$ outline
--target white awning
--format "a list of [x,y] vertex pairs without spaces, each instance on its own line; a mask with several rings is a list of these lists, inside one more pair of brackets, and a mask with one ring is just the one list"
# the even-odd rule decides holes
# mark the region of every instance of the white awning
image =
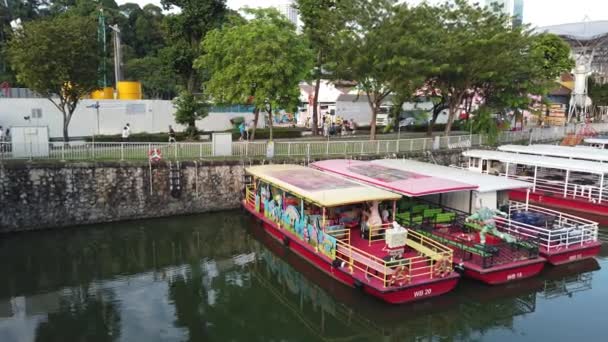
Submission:
[[579,148],[566,146],[550,145],[542,145],[504,145],[497,148],[501,151],[508,152],[519,153],[562,158],[575,159],[594,161],[607,162],[608,160],[608,150],[585,148]]
[[487,160],[495,160],[505,163],[526,165],[539,167],[573,171],[597,174],[604,174],[608,173],[608,164],[591,161],[581,160],[572,161],[568,159],[562,158],[551,157],[512,153],[490,150],[471,150],[463,152],[463,155],[467,157],[479,158]]
[[482,174],[475,172],[457,168],[421,162],[412,160],[398,159],[381,159],[372,161],[383,166],[426,175],[433,177],[437,177],[479,186],[475,191],[482,193],[514,189],[531,188],[533,184],[508,178]]

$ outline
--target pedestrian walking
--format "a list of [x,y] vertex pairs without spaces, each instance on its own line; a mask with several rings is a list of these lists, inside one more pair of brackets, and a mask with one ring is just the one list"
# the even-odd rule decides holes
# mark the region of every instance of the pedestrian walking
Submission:
[[129,139],[130,132],[128,127],[126,126],[123,127],[122,136],[122,140],[123,142],[127,142]]
[[175,143],[176,141],[176,134],[174,130],[170,124],[169,127],[169,137],[168,142],[171,143]]
[[238,127],[239,128],[240,136],[239,141],[241,141],[245,140],[246,130],[246,128],[245,121],[242,121]]

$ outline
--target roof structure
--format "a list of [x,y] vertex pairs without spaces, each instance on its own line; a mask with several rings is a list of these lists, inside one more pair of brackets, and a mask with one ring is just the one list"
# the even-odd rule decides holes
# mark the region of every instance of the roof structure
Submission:
[[608,35],[608,21],[588,21],[586,22],[582,22],[562,24],[542,27],[536,29],[537,32],[546,32],[573,39],[580,40],[591,40],[601,38]]
[[[537,144],[539,145],[504,145],[497,148],[501,151],[526,154],[555,157],[563,158],[584,160],[604,162],[608,162],[608,150],[597,149],[593,148],[579,148],[567,146],[547,145]],[[604,143],[608,143],[607,139]]]
[[469,150],[463,152],[463,156],[470,157],[479,158],[487,160],[496,160],[504,163],[534,166],[564,170],[566,170],[596,174],[608,174],[608,164],[593,161],[577,160],[575,163],[568,159],[562,158],[531,155],[489,150]]
[[501,177],[479,173],[462,169],[410,160],[400,159],[379,159],[372,162],[375,164],[411,172],[423,174],[433,177],[438,177],[454,181],[462,182],[477,186],[476,191],[481,193],[515,189],[530,188],[534,185],[532,183],[520,181],[509,178]]
[[535,31],[539,33],[551,33],[559,36],[566,40],[570,45],[574,54],[576,59],[583,56],[587,56],[583,59],[589,59],[592,71],[604,77],[608,76],[608,21],[585,21],[581,22],[549,26],[537,28]]
[[277,164],[275,165],[265,165],[253,166],[246,169],[246,172],[269,183],[323,207],[332,207],[336,206],[369,201],[398,200],[400,196],[388,191],[361,184],[336,176],[310,168],[298,165]]
[[310,165],[315,168],[379,187],[411,197],[413,197],[450,192],[456,191],[473,190],[477,189],[477,186],[447,179],[434,177],[427,175],[395,168],[388,167],[367,161],[339,159],[340,160],[327,160],[315,162]]
[[599,138],[595,137],[597,138],[588,138],[584,139],[585,144],[586,143],[593,144],[608,144],[608,138]]

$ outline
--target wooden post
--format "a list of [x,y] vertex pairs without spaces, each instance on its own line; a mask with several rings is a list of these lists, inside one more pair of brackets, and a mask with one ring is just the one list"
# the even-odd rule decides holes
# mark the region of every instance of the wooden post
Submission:
[[533,182],[533,186],[532,191],[534,192],[536,191],[536,187],[537,175],[538,167],[539,166],[535,165],[534,174]]
[[598,203],[602,203],[602,199],[604,183],[605,174],[602,174],[601,176],[600,183],[599,196]]
[[322,227],[321,227],[323,231],[325,231],[326,219],[326,209],[324,206],[322,209]]
[[570,170],[567,170],[566,173],[564,188],[563,195],[565,197],[567,197],[567,191],[569,179],[570,174]]

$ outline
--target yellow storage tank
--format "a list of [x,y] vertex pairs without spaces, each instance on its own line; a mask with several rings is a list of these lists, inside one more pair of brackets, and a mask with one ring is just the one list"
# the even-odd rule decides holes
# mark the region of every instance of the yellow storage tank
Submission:
[[114,89],[111,87],[105,87],[105,88],[94,91],[91,94],[91,99],[101,100],[114,99]]
[[118,99],[123,100],[137,100],[142,99],[142,88],[140,82],[130,81],[119,81],[118,84]]

